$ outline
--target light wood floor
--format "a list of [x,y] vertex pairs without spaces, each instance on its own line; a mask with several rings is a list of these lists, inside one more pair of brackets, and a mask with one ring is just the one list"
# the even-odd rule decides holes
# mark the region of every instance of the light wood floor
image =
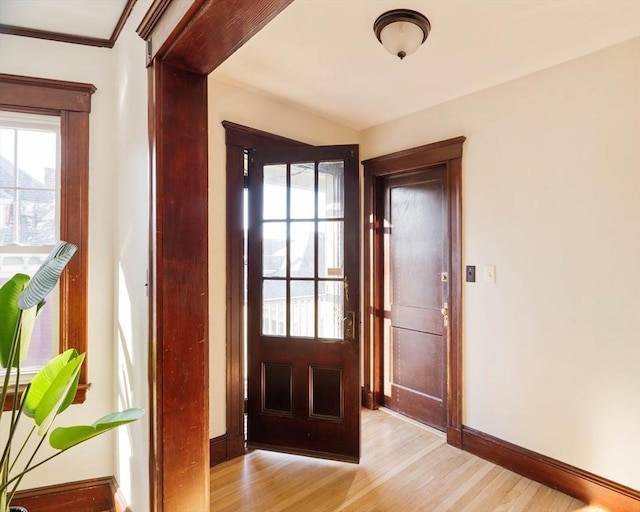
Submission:
[[362,409],[362,443],[361,463],[357,465],[257,450],[211,469],[211,510],[217,512],[265,512],[288,511],[304,512],[339,511],[376,512],[440,512],[444,511],[495,512],[561,512],[594,510],[579,501],[446,444],[443,437],[415,423],[406,421],[387,412]]

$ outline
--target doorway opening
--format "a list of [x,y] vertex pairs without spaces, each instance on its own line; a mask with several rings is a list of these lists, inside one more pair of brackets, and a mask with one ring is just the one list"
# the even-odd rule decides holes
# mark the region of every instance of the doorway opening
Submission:
[[449,283],[448,278],[448,229],[446,205],[446,168],[439,167],[387,177],[383,181],[382,203],[375,210],[383,212],[382,259],[384,278],[382,285],[384,316],[382,322],[383,390],[381,404],[401,414],[442,431],[446,425],[446,393],[447,337]]
[[[462,419],[461,352],[462,257],[461,250],[461,168],[463,136],[363,161],[364,163],[364,295],[366,302],[363,323],[364,347],[363,404],[372,409],[386,405],[446,432],[448,443],[460,448]],[[442,245],[433,250],[433,240],[444,234]],[[430,225],[423,223],[426,216],[436,219]],[[416,237],[415,230],[421,230],[421,235]],[[408,349],[410,357],[404,357]]]
[[280,148],[303,147],[307,145],[298,141],[281,137],[224,120],[226,151],[226,250],[227,272],[226,290],[227,296],[226,327],[226,433],[210,441],[210,466],[241,455],[245,452],[246,436],[246,408],[247,384],[244,378],[247,374],[246,349],[247,330],[246,307],[248,295],[246,288],[247,276],[247,214],[248,194],[246,190],[248,170],[248,151],[257,148]]
[[[224,121],[227,150],[227,429],[226,436],[212,440],[211,464],[243,454],[246,440],[253,447],[265,446],[291,452],[355,461],[359,458],[359,345],[356,341],[359,299],[358,230],[358,148],[352,145],[316,147]],[[350,316],[354,319],[350,331],[342,321]]]

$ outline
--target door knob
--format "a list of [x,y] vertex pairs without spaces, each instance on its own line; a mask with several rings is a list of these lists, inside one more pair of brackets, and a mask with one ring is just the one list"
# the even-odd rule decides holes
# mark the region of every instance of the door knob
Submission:
[[445,302],[441,310],[441,314],[444,316],[448,316],[448,303]]

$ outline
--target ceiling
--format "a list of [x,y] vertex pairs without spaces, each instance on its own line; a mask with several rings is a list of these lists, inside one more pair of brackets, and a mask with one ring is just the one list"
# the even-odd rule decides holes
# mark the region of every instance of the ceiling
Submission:
[[[281,100],[358,130],[382,123],[467,94],[553,66],[640,35],[640,0],[296,0],[214,72],[213,77]],[[134,0],[0,0],[0,24],[104,40],[111,38],[124,13],[132,7]],[[384,50],[373,34],[373,22],[381,13],[394,8],[406,8],[420,11],[430,19],[432,30],[425,44],[414,54],[401,61]]]
[[84,44],[92,44],[85,39],[109,42],[101,46],[112,46],[113,40],[117,35],[121,19],[129,14],[135,0],[0,0],[0,24],[13,28],[25,29],[53,36],[43,38],[58,40],[69,40],[55,36],[66,35],[71,36],[81,43],[85,38]]
[[[214,72],[216,78],[273,96],[325,117],[359,130],[570,60],[640,35],[640,0],[296,0]],[[373,23],[380,14],[394,8],[406,8],[420,11],[430,20],[432,29],[427,41],[417,52],[401,61],[384,50],[373,33]]]

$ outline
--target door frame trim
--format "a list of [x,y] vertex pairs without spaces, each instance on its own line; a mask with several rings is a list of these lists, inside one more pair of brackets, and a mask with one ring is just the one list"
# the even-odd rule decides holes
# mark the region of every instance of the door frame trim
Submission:
[[449,236],[448,240],[450,293],[449,300],[449,336],[447,348],[447,402],[446,427],[447,443],[457,447],[462,446],[462,223],[462,150],[465,137],[461,136],[369,159],[363,161],[364,173],[363,261],[363,295],[364,299],[363,332],[364,383],[362,403],[369,408],[376,408],[381,404],[383,370],[381,329],[377,325],[377,312],[383,308],[383,267],[381,263],[380,245],[383,228],[381,222],[383,212],[378,211],[379,198],[384,192],[384,178],[436,167],[445,167]]
[[215,441],[219,445],[224,443],[224,447],[215,449],[220,455],[210,459],[210,466],[241,455],[245,453],[244,402],[244,384],[245,376],[243,367],[244,351],[243,341],[244,335],[243,309],[244,305],[244,271],[243,267],[244,245],[243,223],[244,181],[243,171],[245,150],[272,148],[287,148],[311,146],[305,143],[224,120],[222,124],[225,130],[226,160],[226,295],[226,433]]
[[138,32],[147,42],[150,173],[149,353],[148,363],[150,443],[149,466],[150,508],[151,512],[166,512],[176,510],[209,510],[209,405],[208,401],[209,355],[207,282],[208,250],[203,235],[207,233],[208,211],[207,183],[208,177],[208,118],[207,75],[285,8],[293,0],[196,0],[181,2],[169,0],[155,0]]

